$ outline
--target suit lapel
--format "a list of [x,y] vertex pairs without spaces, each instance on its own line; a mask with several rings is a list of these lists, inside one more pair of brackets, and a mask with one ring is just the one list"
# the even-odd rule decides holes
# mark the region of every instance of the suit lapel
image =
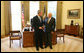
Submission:
[[37,15],[38,22],[39,21],[40,23],[40,20]]
[[49,22],[50,23],[52,19],[52,17]]
[[47,22],[49,25],[48,20],[49,18],[47,18]]
[[42,21],[42,16],[41,18],[41,23]]
[[[51,18],[48,24],[50,24],[52,19],[53,18]],[[47,20],[47,22],[48,22],[48,21]]]

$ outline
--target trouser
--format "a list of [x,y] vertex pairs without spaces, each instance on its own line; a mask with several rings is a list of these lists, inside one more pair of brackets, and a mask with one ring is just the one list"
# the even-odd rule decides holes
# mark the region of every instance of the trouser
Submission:
[[46,33],[45,38],[45,46],[46,46],[50,45],[48,46],[52,47],[52,36],[51,32],[44,32]]
[[43,35],[42,37],[43,33],[43,30],[41,30],[37,31],[39,32],[35,31],[35,42],[36,48],[40,47],[38,46],[43,47]]

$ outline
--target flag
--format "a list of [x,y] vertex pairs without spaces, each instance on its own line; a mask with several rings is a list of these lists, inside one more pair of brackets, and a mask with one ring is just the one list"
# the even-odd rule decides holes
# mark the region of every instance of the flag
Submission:
[[22,6],[22,26],[24,27],[25,26],[24,23],[24,12],[23,3]]

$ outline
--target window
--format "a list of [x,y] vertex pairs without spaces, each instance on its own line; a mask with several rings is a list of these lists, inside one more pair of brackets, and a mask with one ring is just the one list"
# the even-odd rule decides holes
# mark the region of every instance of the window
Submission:
[[46,12],[51,13],[52,13],[52,15],[56,20],[56,16],[57,8],[57,1],[48,1],[48,11]]
[[30,21],[36,14],[37,16],[37,12],[39,9],[39,1],[30,1],[30,13],[29,11],[30,15]]
[[12,30],[21,30],[21,2],[19,1],[11,1],[11,9],[12,21]]

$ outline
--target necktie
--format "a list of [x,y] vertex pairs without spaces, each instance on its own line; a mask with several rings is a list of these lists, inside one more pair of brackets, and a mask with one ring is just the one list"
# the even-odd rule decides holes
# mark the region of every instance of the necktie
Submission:
[[48,24],[50,20],[51,19],[48,19]]
[[41,19],[39,15],[39,19],[41,23]]

